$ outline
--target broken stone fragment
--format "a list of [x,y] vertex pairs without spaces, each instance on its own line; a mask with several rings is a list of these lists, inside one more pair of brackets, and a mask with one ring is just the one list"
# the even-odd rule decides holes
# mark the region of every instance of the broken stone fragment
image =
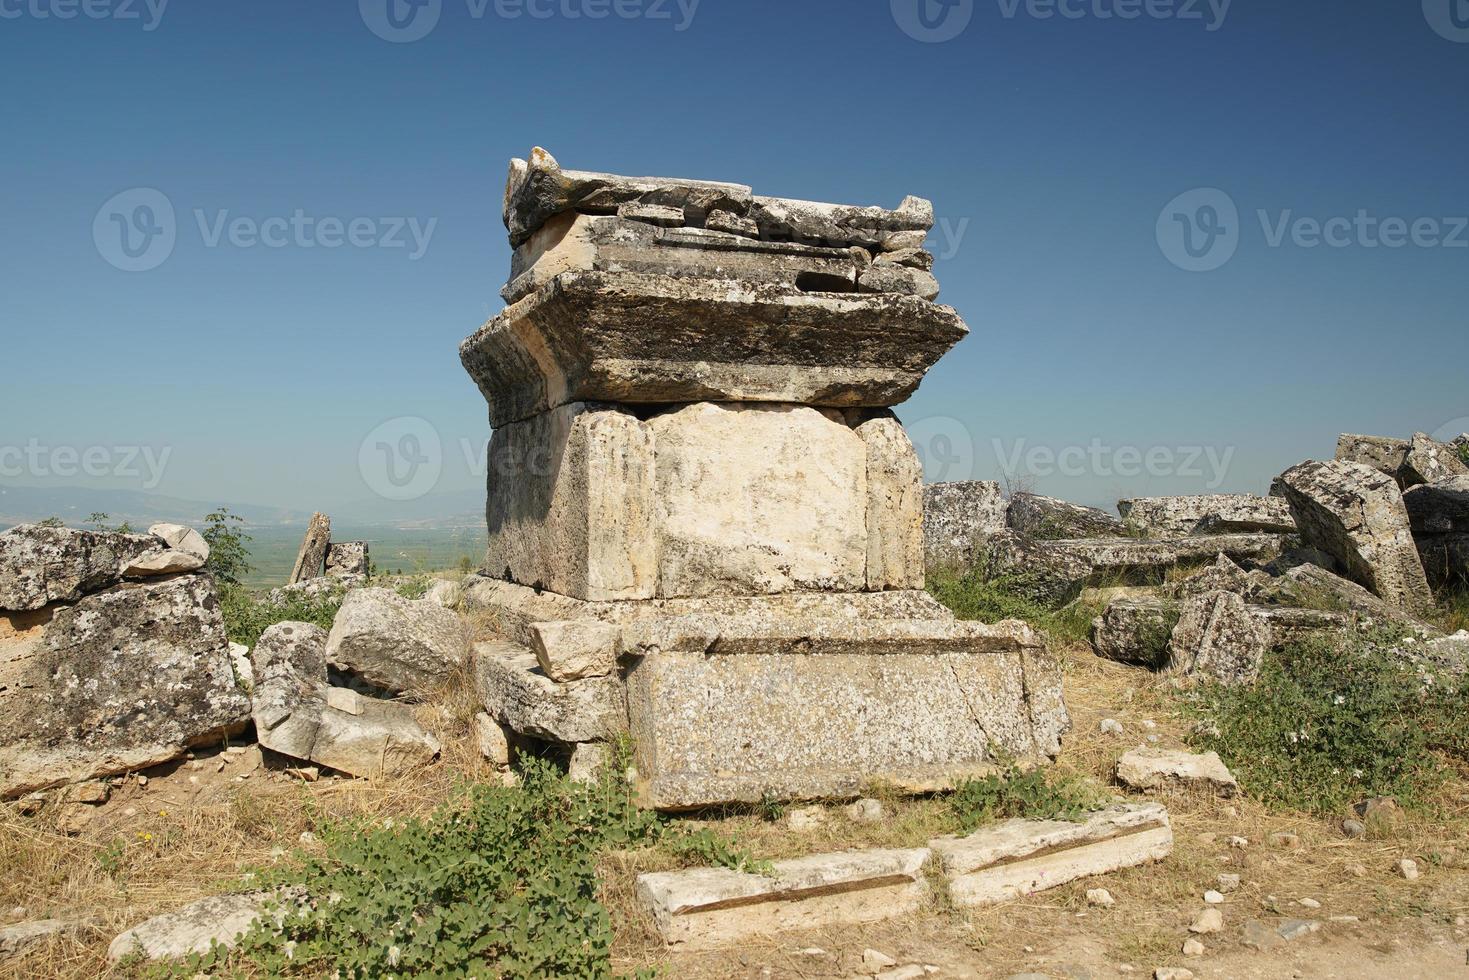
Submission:
[[1392,478],[1361,464],[1337,461],[1324,462],[1308,461],[1284,473],[1278,481],[1291,507],[1304,542],[1333,556],[1347,577],[1368,588],[1384,600],[1416,615],[1433,607],[1433,599],[1411,531],[1401,492]]
[[1166,808],[1156,803],[1119,805],[1090,813],[1078,821],[1010,819],[963,837],[940,838],[929,842],[947,882],[950,901],[959,908],[1010,901],[1084,877],[1165,859],[1172,852],[1173,836]]
[[208,560],[210,553],[209,545],[200,533],[193,529],[183,525],[167,523],[157,523],[148,528],[148,533],[162,539],[171,549],[197,556],[202,562]]
[[1342,434],[1339,439],[1335,460],[1365,465],[1389,476],[1396,477],[1406,460],[1411,444],[1406,440],[1351,434]]
[[359,540],[358,542],[330,542],[325,556],[325,576],[335,578],[354,578],[359,576],[366,577],[370,571],[369,544]]
[[912,296],[930,302],[936,301],[940,293],[940,287],[936,278],[929,272],[922,269],[896,265],[877,264],[863,272],[857,280],[858,290],[863,293],[876,293]]
[[34,525],[20,525],[0,533],[0,610],[23,611],[38,610],[52,603],[71,601],[116,584],[124,565],[158,547],[159,540],[150,535],[135,535],[110,532],[94,532]]
[[263,892],[209,897],[188,904],[174,911],[153,917],[117,936],[108,947],[108,960],[115,964],[131,955],[139,955],[146,960],[178,959],[193,954],[206,954],[215,943],[226,949],[232,948],[273,903],[285,904],[300,901],[302,896],[297,890],[284,893]]
[[554,681],[565,682],[587,677],[605,676],[616,672],[621,631],[616,625],[588,620],[537,623],[532,626],[536,659],[543,672]]
[[155,549],[124,563],[121,573],[124,578],[142,578],[163,576],[195,571],[203,567],[205,559],[196,554],[172,549]]
[[487,713],[481,712],[474,717],[474,727],[476,743],[483,758],[491,764],[500,769],[507,769],[511,762],[511,753],[510,740],[504,728]]
[[862,423],[854,430],[866,448],[866,535],[867,541],[866,588],[877,591],[892,589],[922,589],[924,582],[924,531],[922,463],[901,424],[896,418],[886,415]]
[[829,246],[860,246],[871,249],[880,248],[889,237],[902,232],[920,232],[926,234],[933,227],[934,213],[932,203],[909,195],[894,212],[877,207],[863,207],[755,196],[748,214],[757,222],[763,237]]
[[1125,753],[1117,763],[1116,774],[1119,783],[1131,789],[1141,791],[1155,791],[1177,786],[1201,787],[1223,797],[1233,797],[1238,791],[1238,782],[1216,753],[1195,754],[1182,751],[1152,748],[1140,748]]
[[491,425],[498,427],[571,402],[669,403],[750,401],[794,403],[833,407],[889,407],[908,399],[931,366],[968,332],[953,309],[905,295],[804,292],[781,285],[642,274],[568,271],[512,305],[461,344],[461,360],[489,403]]
[[1213,494],[1204,495],[1126,499],[1118,502],[1118,509],[1128,527],[1152,537],[1174,538],[1197,534],[1242,533],[1293,533],[1296,528],[1288,503],[1281,497],[1262,497],[1245,494]]
[[877,256],[873,263],[878,266],[889,265],[907,267],[927,272],[931,272],[934,266],[934,255],[920,248],[913,248],[896,251],[887,251]]
[[330,543],[331,528],[329,516],[321,513],[313,513],[286,585],[292,585],[321,577],[324,571],[324,566]]
[[566,744],[609,740],[627,729],[622,683],[614,676],[592,677],[566,683],[555,683],[540,670],[535,654],[515,644],[504,642],[487,642],[475,646],[475,675],[482,704],[491,717],[521,735]]
[[1271,643],[1270,631],[1255,617],[1251,615],[1242,596],[1231,592],[1215,591],[1189,598],[1182,602],[1178,621],[1168,644],[1168,672],[1193,680],[1207,680],[1229,685],[1245,685],[1253,683],[1258,676],[1261,662]]
[[1095,652],[1099,655],[1116,661],[1159,670],[1167,664],[1170,639],[1179,619],[1179,605],[1176,601],[1154,598],[1123,598],[1110,603],[1102,615],[1092,622],[1090,641]]
[[1075,504],[1059,499],[1026,492],[1018,492],[1012,496],[1007,516],[1008,526],[1018,532],[1039,540],[1094,538],[1113,538],[1125,535],[1127,530],[1121,521],[1099,509]]
[[705,227],[710,230],[718,231],[750,238],[758,238],[760,234],[759,226],[754,220],[722,209],[715,209],[710,212],[705,222]]
[[574,746],[568,763],[568,779],[573,782],[588,784],[595,784],[603,772],[611,762],[611,755],[607,745],[600,743],[581,743]]
[[334,621],[327,641],[326,654],[331,665],[361,677],[376,686],[395,693],[409,692],[423,693],[446,681],[469,660],[470,640],[467,623],[456,613],[428,600],[408,600],[390,589],[358,589],[348,593]]
[[1412,437],[1403,465],[1398,474],[1400,484],[1405,487],[1434,483],[1452,478],[1469,476],[1469,468],[1460,457],[1456,449],[1452,446],[1434,441],[1427,434],[1417,433]]
[[249,717],[249,698],[237,687],[214,583],[208,576],[191,575],[119,585],[23,621],[17,633],[13,617],[0,618],[0,799],[38,789],[140,769],[179,757],[192,747],[217,742],[243,729]]
[[665,228],[682,227],[686,222],[683,208],[635,202],[626,202],[617,208],[617,217],[625,220],[641,222]]
[[923,871],[931,852],[921,849],[884,850],[821,854],[775,862],[769,874],[758,874],[721,868],[703,868],[638,875],[635,891],[665,943],[704,948],[743,943],[787,930],[863,924],[912,913],[922,907],[930,894]]
[[79,932],[91,927],[92,923],[82,920],[54,918],[24,922],[0,927],[0,961],[22,955],[31,947],[56,937]]
[[925,564],[928,569],[968,569],[981,558],[991,537],[1007,530],[1008,503],[999,484],[988,480],[929,484],[924,486],[923,528]]

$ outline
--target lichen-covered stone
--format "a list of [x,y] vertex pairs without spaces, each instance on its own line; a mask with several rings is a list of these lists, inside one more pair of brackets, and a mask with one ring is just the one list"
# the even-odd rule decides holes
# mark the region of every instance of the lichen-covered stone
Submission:
[[457,613],[429,600],[409,600],[390,589],[359,589],[348,593],[334,621],[327,640],[326,652],[329,663],[388,691],[423,693],[445,682],[470,659],[470,636],[467,624]]
[[1196,754],[1176,750],[1155,748],[1139,748],[1123,754],[1117,765],[1116,774],[1119,782],[1131,789],[1142,791],[1159,790],[1170,787],[1199,786],[1224,797],[1232,797],[1238,792],[1238,782],[1215,752]]
[[123,565],[161,546],[162,542],[153,536],[87,531],[37,525],[20,525],[0,533],[0,610],[21,611],[38,610],[52,603],[70,601],[118,583]]
[[1179,618],[1179,604],[1175,601],[1156,598],[1125,598],[1114,601],[1107,606],[1102,616],[1092,621],[1090,640],[1094,650],[1098,655],[1117,661],[1158,670],[1166,664],[1170,639]]
[[1245,533],[1294,533],[1295,524],[1287,502],[1281,497],[1263,497],[1245,494],[1201,495],[1126,499],[1119,502],[1118,509],[1128,527],[1152,537],[1170,538],[1199,534]]
[[1469,476],[1469,468],[1460,457],[1455,447],[1434,440],[1426,434],[1416,433],[1412,438],[1403,465],[1398,474],[1400,484],[1408,487],[1461,477]]
[[1250,613],[1243,598],[1232,592],[1216,591],[1187,599],[1181,604],[1179,619],[1170,639],[1168,650],[1168,671],[1190,679],[1216,681],[1229,685],[1250,684],[1257,678],[1262,658],[1271,645],[1271,637],[1266,627]]
[[22,629],[0,628],[0,797],[10,797],[41,788],[139,769],[180,757],[191,747],[215,742],[242,729],[250,717],[249,699],[236,685],[218,599],[211,578],[194,575],[117,586],[20,621]]
[[867,558],[866,566],[867,588],[878,591],[892,589],[921,589],[924,584],[924,525],[922,465],[910,440],[896,418],[885,416],[866,421],[854,429],[866,448],[866,474],[867,496],[866,519]]
[[1287,570],[1284,576],[1301,600],[1314,606],[1322,607],[1352,614],[1361,628],[1390,624],[1406,628],[1419,638],[1429,638],[1441,635],[1441,631],[1430,624],[1407,613],[1399,607],[1386,602],[1359,585],[1314,564],[1303,564]]
[[1396,477],[1406,459],[1412,444],[1407,440],[1352,434],[1341,434],[1335,458],[1339,461],[1355,463],[1373,468],[1387,475]]
[[1099,509],[1075,504],[1059,499],[1020,491],[1012,496],[1008,512],[1008,524],[1013,530],[1038,540],[1093,538],[1111,538],[1125,535],[1127,530],[1121,521]]
[[999,484],[988,480],[930,484],[924,486],[923,519],[925,565],[929,569],[969,569],[982,556],[991,537],[1007,530],[1008,503]]

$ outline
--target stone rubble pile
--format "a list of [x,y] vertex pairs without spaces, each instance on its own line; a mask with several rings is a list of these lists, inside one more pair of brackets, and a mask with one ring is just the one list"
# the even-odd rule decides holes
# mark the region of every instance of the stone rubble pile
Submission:
[[1039,762],[1054,756],[1067,723],[1057,664],[1034,631],[1018,623],[960,624],[924,593],[922,467],[892,407],[910,396],[930,367],[968,332],[955,310],[933,303],[938,291],[922,244],[934,216],[929,202],[909,197],[894,211],[759,197],[742,185],[570,172],[540,149],[511,166],[503,215],[515,251],[504,311],[461,344],[461,361],[486,398],[491,423],[485,576],[465,587],[465,605],[490,612],[504,635],[475,649],[475,673],[487,713],[513,735],[576,749],[632,733],[639,790],[647,804],[668,810],[773,798],[854,796],[873,779],[924,791],[991,768],[999,753]]

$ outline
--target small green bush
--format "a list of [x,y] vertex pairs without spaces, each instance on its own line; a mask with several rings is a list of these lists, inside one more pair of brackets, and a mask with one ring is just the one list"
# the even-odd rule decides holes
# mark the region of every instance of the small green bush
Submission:
[[1324,637],[1302,642],[1266,656],[1257,684],[1243,688],[1209,684],[1185,695],[1185,705],[1198,719],[1192,739],[1197,748],[1218,751],[1249,793],[1271,804],[1326,815],[1369,796],[1392,795],[1410,805],[1420,802],[1445,779],[1444,753],[1464,760],[1469,744],[1469,710],[1464,691],[1444,682],[1426,683],[1415,667],[1396,652],[1397,639],[1386,635],[1368,639]]
[[264,631],[275,624],[288,621],[311,623],[329,631],[345,596],[345,588],[337,588],[314,596],[285,592],[282,601],[272,601],[268,596],[258,596],[239,584],[219,582],[221,608],[229,641],[253,648]]
[[253,539],[241,529],[242,519],[223,506],[205,516],[205,527],[201,534],[211,550],[205,568],[220,585],[238,585],[252,569],[249,559],[248,542]]
[[997,774],[960,783],[948,802],[960,832],[969,832],[990,823],[1011,818],[1076,820],[1082,815],[1103,805],[1104,799],[1078,778],[1061,776],[1038,769],[1024,771],[1012,766]]
[[1046,605],[1031,597],[1032,591],[1021,575],[990,575],[981,566],[963,573],[940,570],[927,575],[927,589],[938,601],[950,609],[959,619],[993,623],[1008,619],[1020,619],[1062,641],[1081,642],[1088,636],[1091,620],[1101,611],[1094,606],[1077,600],[1058,608]]

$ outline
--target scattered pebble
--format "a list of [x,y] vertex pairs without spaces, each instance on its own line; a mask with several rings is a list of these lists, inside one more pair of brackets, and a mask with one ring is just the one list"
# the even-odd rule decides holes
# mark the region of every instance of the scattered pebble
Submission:
[[1243,849],[1247,847],[1249,843],[1247,838],[1240,836],[1231,836],[1228,840],[1229,847],[1237,849]]
[[1366,866],[1359,863],[1352,863],[1346,866],[1346,870],[1355,877],[1365,877],[1368,873]]
[[1097,888],[1086,891],[1086,899],[1090,905],[1102,907],[1112,907],[1115,903],[1115,899],[1107,889]]
[[1310,898],[1303,898],[1298,900],[1298,904],[1306,908],[1315,910],[1322,907],[1320,901]]
[[1344,834],[1349,838],[1358,838],[1363,836],[1366,831],[1366,827],[1360,820],[1349,818],[1342,821],[1341,828]]
[[1271,835],[1270,840],[1271,844],[1276,847],[1286,849],[1297,849],[1302,845],[1299,836],[1293,833],[1279,832]]
[[1241,883],[1241,876],[1236,873],[1221,873],[1218,877],[1219,890],[1223,892],[1231,892],[1239,888]]
[[897,965],[897,961],[886,954],[874,949],[866,948],[862,955],[863,966],[871,973],[881,969],[887,969]]
[[1193,922],[1189,927],[1189,931],[1196,934],[1213,934],[1223,931],[1224,925],[1222,913],[1217,907],[1209,907],[1200,911]]
[[825,824],[827,817],[827,810],[823,807],[819,805],[789,809],[786,814],[786,821],[790,830],[801,832],[812,830]]
[[1204,902],[1210,905],[1216,905],[1223,904],[1225,900],[1224,895],[1218,891],[1214,890],[1209,890],[1204,893],[1203,898]]
[[145,775],[139,774],[137,777],[137,782],[140,788],[147,788],[150,779]]
[[1100,724],[1100,731],[1104,734],[1120,735],[1124,733],[1124,729],[1121,723],[1116,720],[1111,718],[1106,718]]
[[1205,951],[1205,947],[1203,943],[1196,939],[1190,938],[1183,943],[1182,950],[1183,955],[1190,957],[1199,957],[1204,955]]
[[307,846],[314,845],[317,841],[316,836],[310,831],[303,831],[299,836],[298,840],[303,845]]
[[14,921],[18,921],[25,918],[28,910],[25,906],[16,906],[9,911],[8,918]]
[[1418,879],[1420,875],[1419,869],[1417,863],[1413,859],[1401,859],[1395,863],[1394,868],[1395,872],[1408,881],[1413,881]]
[[1345,924],[1356,923],[1361,921],[1359,917],[1355,915],[1336,915],[1330,917],[1329,921],[1335,923],[1341,923]]
[[1142,722],[1142,727],[1146,730],[1150,731],[1156,729],[1157,726],[1155,721],[1149,719]]

